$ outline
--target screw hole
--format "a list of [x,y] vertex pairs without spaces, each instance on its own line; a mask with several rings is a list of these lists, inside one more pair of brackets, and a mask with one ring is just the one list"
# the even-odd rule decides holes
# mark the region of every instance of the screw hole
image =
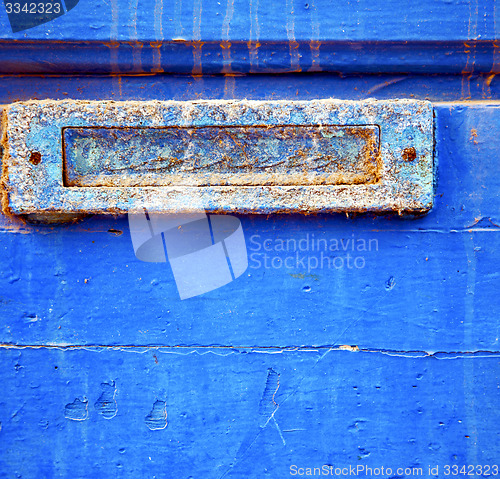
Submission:
[[410,148],[405,148],[402,153],[402,157],[404,161],[411,162],[415,160],[417,156],[416,151],[414,147],[408,147]]
[[31,152],[29,160],[33,165],[38,165],[41,161],[41,154],[38,152]]

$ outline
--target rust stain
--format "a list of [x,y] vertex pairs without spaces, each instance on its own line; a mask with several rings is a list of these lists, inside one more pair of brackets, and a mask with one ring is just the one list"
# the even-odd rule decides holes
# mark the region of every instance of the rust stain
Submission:
[[233,99],[235,96],[235,79],[234,75],[228,74],[225,75],[224,90],[224,99]]
[[162,67],[161,66],[161,49],[163,45],[163,41],[156,41],[154,42],[150,42],[150,45],[153,50],[153,63],[156,65],[152,67],[151,72],[156,74],[157,73],[163,73],[164,71]]
[[193,53],[193,64],[192,75],[196,77],[202,75],[202,48],[205,42],[199,41],[194,41],[190,43]]
[[138,41],[132,41],[130,42],[126,42],[126,44],[130,45],[132,48],[132,55],[133,59],[134,71],[133,73],[142,73],[144,72],[142,66],[142,55],[143,43]]
[[260,28],[258,14],[259,4],[259,0],[250,0],[250,38],[247,45],[249,51],[250,67],[250,73],[258,71],[259,67],[258,50],[261,45],[259,41],[260,35]]
[[226,75],[230,75],[233,73],[232,70],[231,46],[231,41],[223,41],[219,44],[222,50],[223,62],[223,67],[221,71],[221,73]]
[[232,68],[231,47],[229,31],[230,31],[230,23],[232,20],[234,13],[234,0],[227,0],[226,10],[226,14],[224,18],[222,29],[222,36],[223,40],[220,45],[222,49],[223,57],[223,67],[221,73],[224,74],[229,74],[233,73]]
[[416,151],[414,147],[408,147],[410,148],[405,148],[402,153],[402,157],[404,161],[409,162],[411,162],[415,160],[417,156],[417,155]]
[[261,43],[257,41],[249,41],[248,40],[247,45],[249,51],[250,65],[250,73],[254,73],[259,71],[259,67],[258,50],[260,46],[261,48]]
[[472,141],[474,145],[476,145],[478,144],[477,137],[478,139],[477,129],[473,128],[472,127],[470,136],[469,141]]
[[36,165],[40,164],[41,160],[41,155],[39,152],[33,151],[35,152],[31,152],[30,155],[29,161],[34,165]]
[[287,20],[286,24],[287,34],[289,44],[290,64],[290,72],[297,73],[302,71],[300,64],[299,44],[296,40],[295,35],[295,26],[294,5],[291,0],[287,0],[286,5],[286,9]]
[[119,74],[117,77],[117,78],[119,93],[120,99],[122,96],[122,78]]
[[317,72],[322,70],[320,64],[320,49],[322,42],[320,41],[314,40],[308,43],[311,51],[311,67],[307,70],[310,72]]
[[491,84],[496,75],[495,73],[491,73],[486,75],[481,75],[481,78],[484,78],[482,88],[483,93],[482,94],[483,99],[492,99]]
[[109,48],[110,50],[110,68],[113,73],[120,73],[120,71],[118,59],[118,50],[121,44],[117,41],[110,41],[108,42],[103,42],[103,45]]
[[485,82],[488,87],[489,88],[493,79],[494,79],[496,75],[497,74],[493,73],[489,75],[488,75],[485,81]]
[[313,72],[322,71],[320,63],[320,48],[322,43],[323,42],[319,41],[320,35],[320,23],[318,19],[318,13],[315,4],[315,0],[309,0],[308,6],[308,10],[310,10],[311,20],[311,40],[309,44],[310,49],[311,53],[311,66],[307,71]]
[[9,201],[8,174],[7,159],[9,156],[9,147],[7,133],[7,114],[5,110],[2,110],[2,114],[0,128],[1,135],[0,142],[2,157],[1,166],[2,164],[2,170],[0,180],[0,199],[3,213],[9,217],[11,213],[10,210]]

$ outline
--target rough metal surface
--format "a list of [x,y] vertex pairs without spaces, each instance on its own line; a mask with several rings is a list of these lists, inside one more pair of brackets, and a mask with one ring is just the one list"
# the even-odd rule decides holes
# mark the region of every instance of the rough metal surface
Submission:
[[379,133],[377,126],[353,127],[319,126],[266,126],[208,127],[127,128],[64,128],[65,186],[151,186],[174,185],[199,186],[224,185],[296,185],[319,184],[353,184],[375,182],[377,178]]
[[[300,212],[305,213],[338,211],[353,212],[375,211],[425,212],[433,206],[433,129],[432,108],[430,102],[411,100],[383,101],[341,101],[328,99],[308,101],[233,101],[229,100],[178,102],[130,102],[34,101],[11,104],[4,112],[5,135],[2,142],[5,150],[3,161],[4,211],[13,214],[109,213],[137,211],[147,208],[151,212],[187,212],[201,209],[216,212]],[[367,181],[362,184],[337,184],[352,182],[352,178],[343,182],[339,175],[329,184],[320,178],[315,181],[291,181],[285,170],[286,181],[260,179],[259,185],[243,186],[236,181],[229,185],[187,186],[182,182],[167,186],[135,186],[134,176],[125,169],[116,188],[112,185],[89,187],[65,186],[63,156],[63,129],[80,128],[243,127],[254,127],[258,125],[273,127],[316,126],[320,132],[327,125],[350,127],[353,132],[359,126],[376,125],[380,132],[375,181]],[[269,136],[260,149],[263,157],[273,157],[273,138]],[[318,150],[313,149],[301,161],[309,166]],[[203,145],[207,158],[214,153],[209,141]],[[146,160],[151,149],[145,141],[142,148]]]

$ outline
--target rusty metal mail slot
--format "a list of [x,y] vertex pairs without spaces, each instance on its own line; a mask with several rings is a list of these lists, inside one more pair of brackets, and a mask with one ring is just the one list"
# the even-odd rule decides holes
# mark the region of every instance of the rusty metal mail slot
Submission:
[[372,183],[376,181],[378,173],[379,131],[377,126],[280,126],[227,126],[144,128],[64,128],[65,186],[153,186],[176,185],[198,186],[231,185],[347,185]]
[[151,212],[187,212],[191,211],[272,213],[277,212],[426,212],[433,206],[433,131],[432,108],[430,102],[411,100],[381,101],[342,101],[329,99],[308,101],[232,101],[216,100],[185,102],[135,102],[35,101],[12,104],[5,108],[3,116],[3,210],[11,214],[44,214],[122,213],[147,210]]

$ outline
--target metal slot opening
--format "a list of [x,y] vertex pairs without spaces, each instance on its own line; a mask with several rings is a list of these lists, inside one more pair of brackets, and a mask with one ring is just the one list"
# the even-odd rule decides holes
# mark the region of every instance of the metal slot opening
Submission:
[[254,126],[150,127],[66,127],[62,129],[63,141],[63,186],[79,187],[192,186],[338,185],[372,184],[379,180],[380,129],[377,125],[258,125]]

